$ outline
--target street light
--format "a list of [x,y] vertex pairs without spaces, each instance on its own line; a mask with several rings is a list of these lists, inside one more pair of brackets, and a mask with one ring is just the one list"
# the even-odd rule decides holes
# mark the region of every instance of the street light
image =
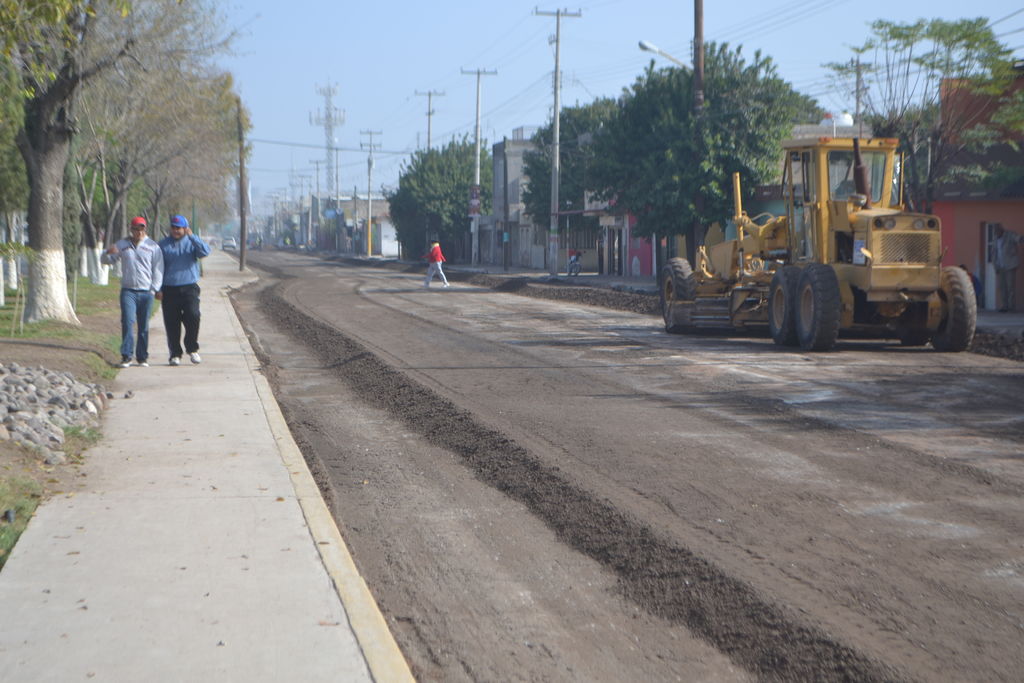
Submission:
[[691,71],[690,66],[649,42],[644,40],[639,40],[639,46],[641,50],[651,52],[659,55],[678,65],[687,71]]

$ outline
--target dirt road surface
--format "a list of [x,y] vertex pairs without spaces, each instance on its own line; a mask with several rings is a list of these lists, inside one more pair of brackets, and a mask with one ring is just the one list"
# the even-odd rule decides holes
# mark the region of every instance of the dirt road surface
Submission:
[[327,262],[307,255],[262,251],[249,257],[266,277],[234,298],[294,432],[404,653],[420,680],[711,681],[759,680],[1019,680],[1024,661],[1024,364],[973,354],[943,354],[873,341],[843,340],[833,353],[807,354],[775,347],[767,337],[665,335],[657,317],[579,304],[535,299],[454,282],[450,289],[422,289],[422,275]]

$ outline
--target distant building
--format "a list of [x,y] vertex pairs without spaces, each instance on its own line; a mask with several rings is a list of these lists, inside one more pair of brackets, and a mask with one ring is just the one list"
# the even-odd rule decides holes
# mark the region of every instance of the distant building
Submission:
[[537,148],[531,137],[537,128],[520,127],[513,131],[513,136],[493,145],[492,150],[493,176],[492,201],[492,214],[480,223],[480,255],[482,263],[515,265],[530,268],[544,268],[547,237],[547,227],[540,228],[525,211],[523,193],[529,180],[523,173],[523,156],[525,152]]
[[[982,281],[983,308],[993,310],[997,308],[995,270],[991,260],[996,226],[1024,235],[1024,161],[1020,152],[1009,144],[993,145],[983,153],[964,152],[953,159],[956,166],[990,169],[998,167],[1016,170],[1016,177],[1011,173],[999,179],[978,180],[969,176],[942,179],[936,189],[932,210],[942,221],[943,245],[946,249],[943,265],[964,265]],[[971,92],[964,88],[956,88],[947,83],[943,88],[943,117],[969,116],[972,122],[987,122],[995,110],[996,98]],[[1006,94],[1024,90],[1024,61],[1014,64],[1019,74]],[[1018,276],[1017,301],[1024,301],[1024,277]],[[1018,136],[1016,144],[1024,143],[1024,136]]]

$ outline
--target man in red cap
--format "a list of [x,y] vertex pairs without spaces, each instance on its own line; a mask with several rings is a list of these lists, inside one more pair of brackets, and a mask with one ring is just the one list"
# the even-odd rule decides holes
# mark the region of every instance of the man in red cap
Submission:
[[[122,270],[120,300],[122,336],[121,353],[122,357],[121,368],[130,367],[133,351],[140,367],[148,367],[148,324],[155,293],[161,290],[163,280],[164,262],[162,252],[158,244],[147,236],[147,220],[142,217],[136,217],[131,220],[130,237],[119,241],[109,247],[101,258],[101,262],[112,265],[120,261]],[[133,338],[137,327],[137,342]]]

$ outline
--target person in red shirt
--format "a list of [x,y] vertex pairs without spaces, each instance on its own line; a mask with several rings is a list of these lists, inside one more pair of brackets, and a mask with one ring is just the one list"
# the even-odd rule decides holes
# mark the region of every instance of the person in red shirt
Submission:
[[431,242],[431,248],[425,256],[429,264],[424,282],[424,287],[429,288],[434,275],[437,274],[443,283],[443,288],[448,288],[449,284],[443,271],[442,267],[442,263],[446,260],[442,253],[439,242],[435,240]]

